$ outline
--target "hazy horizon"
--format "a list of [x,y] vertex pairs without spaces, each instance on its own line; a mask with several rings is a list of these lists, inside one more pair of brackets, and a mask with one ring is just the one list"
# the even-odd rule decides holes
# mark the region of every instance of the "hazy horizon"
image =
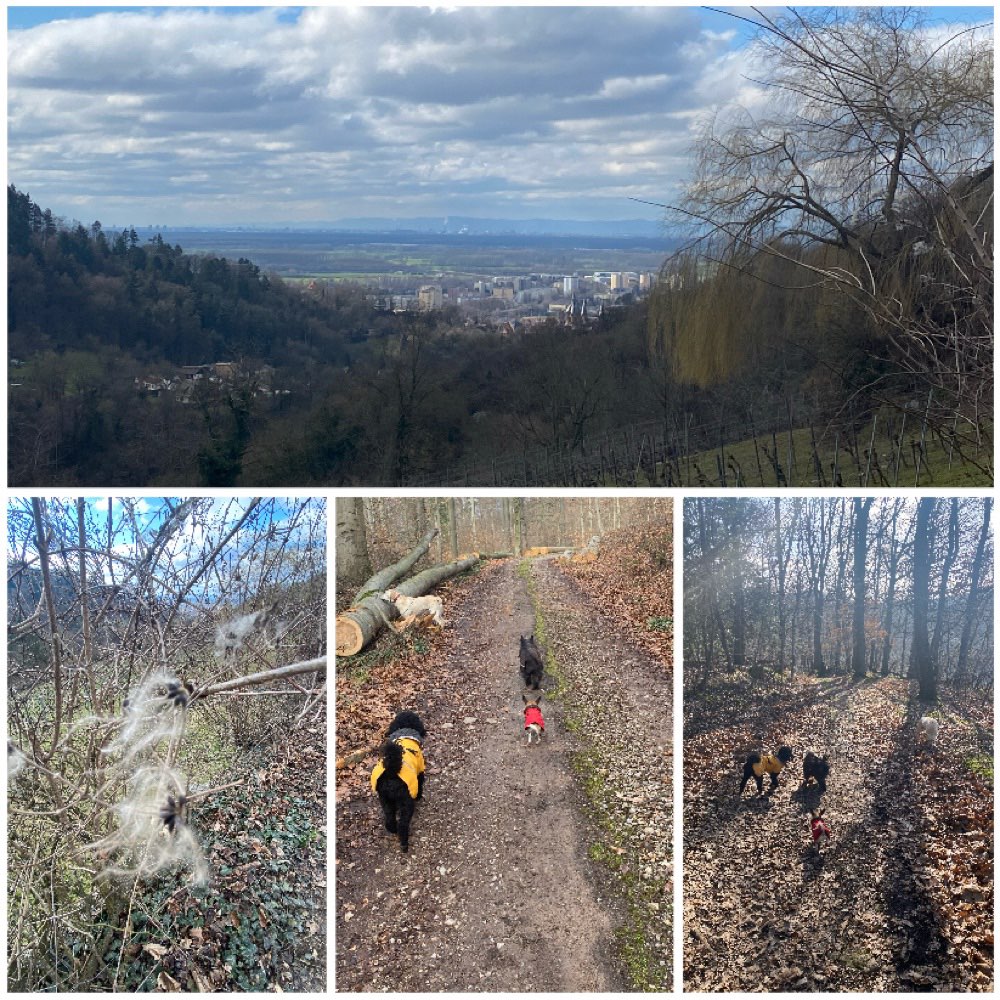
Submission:
[[[467,217],[489,219],[660,223],[664,212],[656,205],[676,199],[690,168],[690,146],[699,123],[719,107],[737,102],[752,109],[761,99],[746,22],[694,7],[607,8],[466,7],[449,9],[374,7],[268,8],[69,8],[8,8],[8,180],[56,215],[113,226],[289,227],[361,218]],[[992,20],[993,7],[927,8],[928,17],[958,25]]]

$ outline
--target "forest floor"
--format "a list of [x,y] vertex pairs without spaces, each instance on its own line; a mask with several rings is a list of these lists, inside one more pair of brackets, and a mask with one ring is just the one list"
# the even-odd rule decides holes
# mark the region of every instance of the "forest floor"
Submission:
[[[327,894],[326,709],[322,704],[275,750],[265,745],[249,752],[232,767],[237,776],[251,767],[254,777],[239,793],[219,793],[194,809],[194,823],[201,833],[212,877],[209,887],[175,889],[164,904],[170,918],[151,921],[146,933],[169,925],[168,945],[154,945],[164,971],[185,991],[257,991],[278,989],[288,992],[323,992],[326,987]],[[159,983],[167,992],[175,989],[167,979]],[[138,954],[141,940],[136,938],[130,947]]]
[[[932,713],[942,723],[936,747],[918,746],[914,735],[921,712],[909,683],[894,678],[853,683],[847,676],[750,686],[734,675],[706,692],[685,693],[684,822],[685,989],[696,991],[990,991],[993,987],[993,705],[942,702]],[[738,794],[745,754],[761,747],[773,753],[783,743],[796,753],[775,792],[758,796],[752,779],[741,798]],[[804,753],[811,748],[831,765],[826,794],[800,788]],[[808,822],[811,809],[823,808],[833,836],[820,852],[813,846]]]
[[[610,616],[554,560],[498,562],[444,589],[447,628],[404,675],[393,664],[358,673],[338,668],[338,741],[379,739],[396,708],[413,707],[425,721],[428,770],[424,799],[416,807],[408,855],[385,830],[367,779],[376,756],[338,771],[337,797],[337,989],[348,991],[608,992],[670,982],[670,674],[659,657]],[[518,656],[519,635],[536,633],[547,656],[543,706],[547,728],[540,746],[525,745]],[[649,756],[662,760],[662,768],[649,779]]]

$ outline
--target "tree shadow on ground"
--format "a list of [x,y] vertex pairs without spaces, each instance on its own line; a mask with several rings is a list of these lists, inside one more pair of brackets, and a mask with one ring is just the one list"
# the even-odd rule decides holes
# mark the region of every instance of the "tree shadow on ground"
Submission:
[[743,673],[726,678],[706,691],[685,690],[685,711],[684,734],[685,740],[715,731],[740,726],[750,729],[760,740],[778,716],[785,717],[796,715],[820,700],[829,700],[831,691],[839,691],[845,696],[854,685],[849,677],[826,678],[821,682],[792,684],[784,680],[752,681]]

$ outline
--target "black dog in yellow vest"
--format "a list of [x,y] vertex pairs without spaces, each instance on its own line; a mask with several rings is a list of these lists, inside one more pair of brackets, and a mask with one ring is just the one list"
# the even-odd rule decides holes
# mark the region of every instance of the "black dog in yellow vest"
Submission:
[[770,775],[769,792],[778,786],[780,773],[793,757],[793,751],[787,746],[781,746],[775,755],[754,752],[748,755],[744,764],[742,780],[739,794],[742,795],[746,785],[752,777],[755,781],[757,786],[758,794],[763,794],[763,778],[765,773]]
[[378,795],[383,812],[386,830],[391,834],[398,834],[402,851],[408,852],[410,824],[416,803],[422,797],[425,773],[425,764],[421,744],[427,733],[419,717],[415,712],[404,711],[397,714],[389,728],[387,739],[383,746],[380,760],[371,774],[371,789]]

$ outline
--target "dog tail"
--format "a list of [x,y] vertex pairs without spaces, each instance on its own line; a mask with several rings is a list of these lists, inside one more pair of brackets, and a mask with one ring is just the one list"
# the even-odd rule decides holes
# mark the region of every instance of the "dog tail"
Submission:
[[388,740],[384,746],[382,754],[382,761],[384,766],[385,772],[391,776],[398,776],[402,768],[404,759],[404,751],[402,746],[394,740]]

